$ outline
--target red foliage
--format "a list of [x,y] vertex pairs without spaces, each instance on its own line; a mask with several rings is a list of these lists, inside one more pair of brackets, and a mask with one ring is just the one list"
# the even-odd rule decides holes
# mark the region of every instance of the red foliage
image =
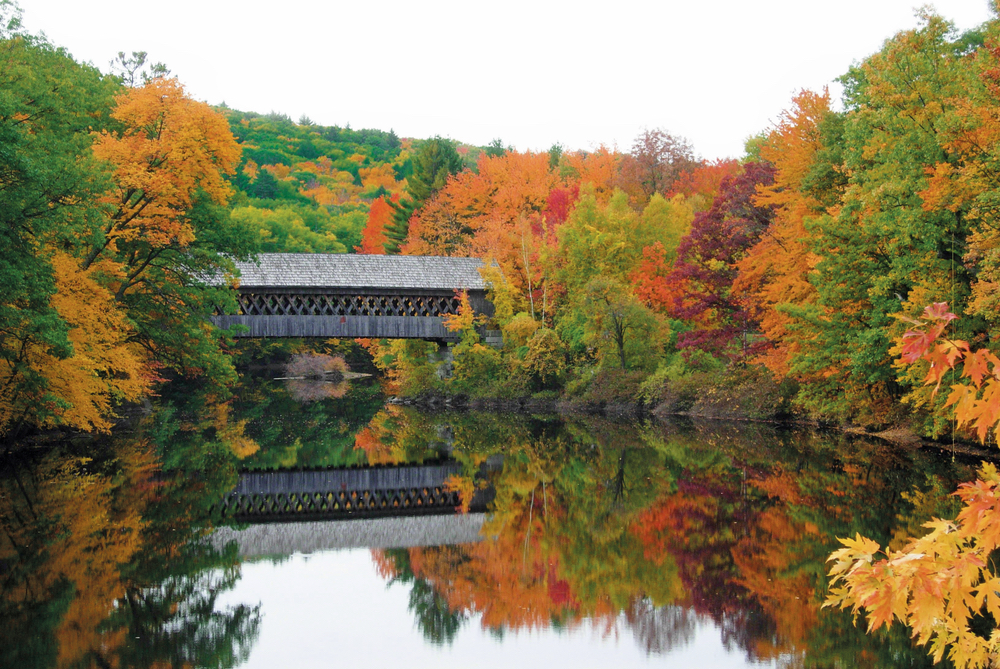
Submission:
[[709,210],[696,215],[691,231],[680,243],[673,271],[665,279],[665,289],[676,296],[669,310],[674,317],[686,320],[695,325],[694,329],[679,336],[678,348],[696,348],[718,356],[744,357],[753,352],[745,341],[740,353],[728,350],[736,338],[757,329],[757,316],[731,290],[737,271],[737,263],[757,241],[770,224],[774,213],[772,206],[757,207],[754,202],[758,187],[772,183],[775,170],[767,163],[746,163],[737,175],[724,177],[718,195]]
[[667,197],[680,194],[690,197],[699,195],[707,199],[706,206],[713,200],[720,189],[723,181],[728,177],[733,177],[740,172],[740,163],[733,159],[721,159],[713,162],[703,163],[691,170],[681,173],[674,182]]

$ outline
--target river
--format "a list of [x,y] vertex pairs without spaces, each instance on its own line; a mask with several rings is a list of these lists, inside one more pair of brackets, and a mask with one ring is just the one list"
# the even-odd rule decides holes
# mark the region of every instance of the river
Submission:
[[151,412],[103,439],[78,438],[27,444],[0,459],[4,533],[0,547],[0,667],[326,667],[333,664],[500,667],[922,667],[932,663],[901,626],[869,636],[850,614],[823,608],[828,557],[840,538],[858,533],[895,546],[933,516],[955,514],[954,486],[973,477],[975,464],[938,451],[910,449],[844,434],[749,423],[676,421],[614,422],[598,418],[425,412],[385,403],[378,386],[368,381],[317,392],[259,376],[247,376],[232,401],[221,404],[188,388],[166,389]]

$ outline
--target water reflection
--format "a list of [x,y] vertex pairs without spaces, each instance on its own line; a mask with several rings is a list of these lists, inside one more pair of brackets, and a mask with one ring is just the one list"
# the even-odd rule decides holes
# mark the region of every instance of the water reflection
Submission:
[[241,604],[224,608],[216,607],[218,595],[232,588],[240,576],[234,549],[217,551],[201,535],[197,500],[206,482],[166,481],[158,467],[154,448],[142,441],[114,439],[105,443],[71,444],[3,459],[0,478],[3,530],[0,548],[2,575],[0,586],[0,665],[9,667],[142,666],[236,666],[247,658],[256,637],[260,615],[258,607]]
[[[752,662],[771,661],[790,666],[827,659],[865,667],[865,658],[879,659],[873,666],[925,666],[930,660],[899,632],[870,638],[852,626],[848,617],[819,609],[825,590],[825,558],[836,545],[834,537],[861,533],[889,541],[937,514],[948,513],[953,504],[943,493],[969,471],[934,454],[903,451],[889,445],[806,431],[726,424],[626,425],[587,420],[568,422],[518,420],[501,426],[495,417],[482,424],[475,415],[413,415],[397,409],[393,421],[417,424],[396,434],[434,435],[433,423],[449,424],[451,454],[471,470],[492,453],[503,452],[503,467],[490,474],[495,500],[483,531],[491,540],[467,545],[410,548],[404,558],[397,552],[376,552],[374,559],[387,580],[418,583],[424,600],[425,581],[463,621],[474,618],[495,633],[590,626],[609,634],[628,626],[650,653],[671,652],[689,638],[698,621],[709,621],[719,631],[724,647]],[[417,442],[400,449],[397,441],[394,450],[420,452]]]
[[[282,383],[249,377],[236,397],[224,403],[178,388],[132,432],[108,439],[19,449],[0,461],[0,620],[0,666],[274,666],[273,650],[294,645],[298,666],[326,665],[331,654],[329,630],[338,624],[337,656],[376,663],[404,657],[418,663],[444,658],[471,663],[486,656],[529,665],[550,649],[584,664],[686,661],[714,652],[725,666],[931,666],[924,649],[913,647],[902,628],[870,637],[845,614],[819,608],[825,592],[825,561],[837,537],[861,533],[884,543],[902,539],[932,515],[955,513],[949,491],[972,470],[938,455],[833,434],[720,423],[610,423],[602,420],[423,412],[383,404],[377,386],[353,383],[347,395],[299,403]],[[239,524],[220,514],[221,501],[247,477],[334,472],[345,487],[374,466],[387,481],[395,471],[441,468],[447,503],[429,510],[369,513],[366,520],[324,520],[296,509],[294,522]],[[484,514],[450,515],[473,499],[489,500]],[[371,621],[375,633],[352,624],[350,616]],[[337,517],[357,518],[354,506]],[[306,629],[317,623],[315,644]]]

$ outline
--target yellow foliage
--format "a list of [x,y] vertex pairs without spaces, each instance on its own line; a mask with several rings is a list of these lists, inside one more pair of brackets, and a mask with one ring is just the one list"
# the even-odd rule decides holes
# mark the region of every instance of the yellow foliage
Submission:
[[539,328],[542,325],[525,312],[520,312],[510,320],[503,329],[503,333],[504,343],[510,348],[516,349],[522,346],[525,346]]
[[444,325],[450,332],[459,332],[464,333],[474,329],[476,317],[470,303],[467,290],[460,293],[460,306],[457,314],[443,316]]
[[256,162],[252,160],[248,160],[243,168],[244,175],[245,173],[248,178],[249,182],[252,183],[256,180],[260,168]]
[[[106,430],[110,428],[115,403],[137,401],[149,392],[156,378],[149,370],[149,362],[140,348],[128,342],[131,327],[109,291],[94,280],[93,274],[106,268],[96,264],[87,271],[82,270],[75,259],[63,252],[54,252],[52,260],[57,290],[51,299],[52,306],[69,326],[68,337],[74,352],[64,359],[54,355],[48,347],[36,342],[27,343],[25,355],[31,366],[45,378],[48,386],[31,397],[13,398],[6,394],[0,402],[0,425],[6,425],[27,407],[34,405],[43,427],[61,425],[83,430]],[[0,375],[0,385],[12,382],[9,370],[5,369]]]
[[462,513],[468,513],[473,495],[475,494],[475,482],[471,476],[452,475],[447,478],[444,483],[444,490],[451,492],[458,492],[460,503],[459,511]]
[[[0,488],[0,555],[6,559],[40,548],[39,563],[29,576],[2,593],[4,597],[24,601],[48,591],[60,581],[67,580],[75,585],[75,594],[56,632],[58,647],[57,666],[74,666],[94,649],[99,648],[107,655],[124,642],[127,628],[105,629],[103,625],[112,609],[113,603],[124,591],[120,568],[131,560],[141,546],[142,514],[154,488],[148,485],[150,473],[155,469],[155,459],[147,445],[132,443],[120,455],[120,470],[113,476],[85,472],[88,459],[50,460],[43,466],[44,476],[30,477],[25,485]],[[38,536],[39,524],[47,525],[45,536]],[[40,539],[44,547],[37,547]]]
[[264,165],[263,168],[271,173],[279,181],[287,179],[290,175],[291,168],[289,166],[282,164],[276,164],[272,165]]
[[359,168],[359,174],[365,189],[382,187],[391,192],[395,192],[399,190],[394,171],[390,164],[386,163],[370,168]]
[[214,426],[218,440],[230,449],[238,459],[243,459],[257,452],[261,448],[255,440],[245,435],[244,431],[247,423],[246,419],[234,422],[230,421],[231,406],[227,403],[220,403],[215,408]]
[[116,209],[107,232],[110,247],[114,249],[116,242],[142,240],[155,246],[171,244],[186,245],[194,240],[194,231],[183,215],[191,206],[194,193],[199,190],[216,203],[226,203],[232,188],[223,176],[235,173],[241,150],[231,133],[226,119],[206,104],[190,99],[177,79],[156,78],[139,88],[128,89],[118,97],[112,116],[126,127],[121,133],[103,131],[93,144],[94,156],[113,165],[117,190],[107,198]]
[[955,521],[936,519],[923,525],[931,531],[921,538],[912,539],[899,551],[887,550],[885,559],[875,560],[880,548],[876,542],[858,535],[855,539],[840,539],[844,547],[829,556],[832,563],[830,594],[825,605],[851,609],[856,614],[867,611],[869,632],[898,619],[911,627],[918,644],[929,644],[936,663],[946,655],[959,668],[993,666],[1000,653],[1000,632],[995,630],[987,637],[976,634],[970,626],[972,619],[987,611],[996,620],[1000,620],[1000,580],[991,567],[990,556],[1000,545],[1000,477],[992,465],[984,464],[977,482],[961,485],[957,495],[963,500],[963,508]]

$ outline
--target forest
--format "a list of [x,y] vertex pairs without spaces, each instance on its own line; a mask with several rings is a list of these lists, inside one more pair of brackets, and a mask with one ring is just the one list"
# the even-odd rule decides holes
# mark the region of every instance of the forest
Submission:
[[[1000,412],[997,343],[1000,339],[1000,17],[961,34],[944,18],[924,9],[919,27],[899,33],[843,74],[841,101],[824,91],[799,91],[773,125],[747,140],[744,156],[704,161],[682,136],[647,128],[627,150],[603,146],[584,151],[555,144],[546,152],[516,151],[499,139],[481,148],[445,138],[401,138],[391,131],[318,126],[305,117],[243,112],[194,100],[167,69],[140,52],[120,55],[108,72],[76,61],[62,48],[22,29],[16,4],[0,5],[0,325],[0,432],[7,443],[54,430],[68,434],[110,431],[122,412],[161,392],[168,380],[184,380],[212,408],[200,419],[239,458],[255,451],[239,424],[227,424],[228,404],[241,361],[262,354],[267,345],[245,345],[209,324],[212,313],[234,309],[235,265],[262,252],[359,253],[472,256],[484,259],[495,313],[487,323],[466,308],[448,324],[459,336],[451,375],[441,378],[430,355],[435,344],[417,341],[322,342],[319,347],[364,347],[394,395],[556,399],[585,405],[638,404],[665,412],[764,419],[787,418],[876,430],[901,426],[926,438],[995,441]],[[961,515],[879,563],[878,548],[860,537],[835,556],[833,604],[875,611],[872,629],[897,618],[907,621],[937,652],[974,667],[1000,644],[963,631],[984,606],[1000,620],[1000,606],[984,559],[1000,542],[983,518],[997,518],[997,472],[986,467],[961,495]],[[948,573],[964,597],[929,600]],[[479,340],[484,326],[503,332],[501,350]]]
[[393,132],[317,126],[309,120],[211,107],[188,97],[181,83],[140,54],[121,55],[108,75],[75,61],[53,44],[9,26],[3,42],[4,241],[0,269],[7,289],[2,305],[0,425],[7,435],[40,428],[107,430],[118,407],[139,401],[169,377],[195,378],[222,400],[235,377],[233,339],[206,324],[210,313],[232,308],[233,262],[261,252],[380,253],[473,256],[488,260],[495,314],[488,326],[503,331],[502,350],[481,345],[470,314],[451,324],[463,333],[450,379],[436,377],[422,342],[364,342],[398,393],[501,397],[564,397],[592,403],[623,401],[711,415],[789,416],[876,429],[903,424],[928,437],[951,436],[953,416],[946,397],[923,384],[930,364],[920,359],[900,362],[903,337],[927,306],[944,301],[956,315],[952,335],[987,349],[996,338],[997,236],[992,216],[996,205],[997,85],[995,21],[959,36],[945,19],[926,13],[920,28],[899,34],[843,76],[842,112],[826,92],[800,91],[772,127],[747,140],[745,156],[728,160],[702,161],[688,142],[661,129],[644,130],[627,152],[612,148],[518,152],[498,141],[476,148],[443,138],[401,139]]

